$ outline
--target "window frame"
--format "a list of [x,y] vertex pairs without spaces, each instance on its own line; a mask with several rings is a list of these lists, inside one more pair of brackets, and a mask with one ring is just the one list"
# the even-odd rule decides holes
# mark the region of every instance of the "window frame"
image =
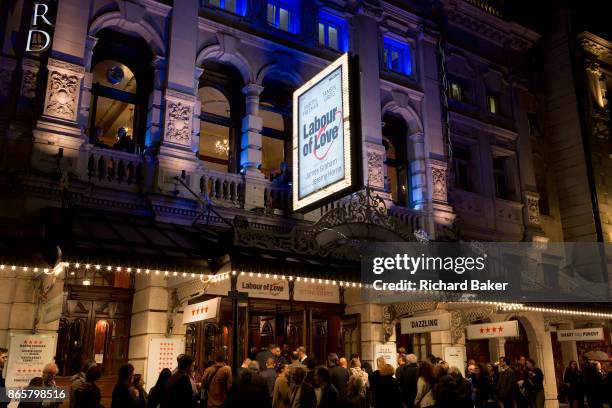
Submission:
[[[508,157],[499,155],[497,156],[493,156],[492,160],[493,178],[494,179],[495,195],[496,198],[504,200],[511,200],[510,180],[508,172],[508,162],[507,164]],[[502,192],[498,181],[498,177],[503,179],[505,189]],[[499,169],[495,162],[499,162],[501,159],[501,163],[502,169]]]
[[245,16],[247,8],[247,0],[234,0],[235,6],[235,10],[231,10],[226,8],[225,4],[227,0],[219,0],[219,6],[211,2],[214,0],[204,0],[206,6],[219,10],[221,10],[234,15]]
[[[381,53],[381,64],[384,71],[390,72],[412,78],[415,74],[415,70],[413,58],[413,44],[410,42],[406,42],[387,35],[383,35],[383,41]],[[399,65],[398,69],[393,69],[392,51],[398,52],[399,56]]]
[[[200,111],[198,117],[200,121],[210,123],[228,128],[228,140],[231,144],[231,139],[236,126],[232,116],[232,104],[230,96],[221,88],[211,85],[205,85],[198,88],[198,90],[205,87],[211,87],[222,93],[227,100],[230,106],[230,115],[227,117],[207,112]],[[198,158],[203,161],[207,161],[228,166],[228,173],[229,171],[229,165],[231,161],[232,150],[230,144],[230,150],[228,153],[228,158],[225,160],[210,156],[207,156],[200,153],[198,154]],[[201,138],[204,136],[200,133],[199,137]],[[200,123],[200,130],[202,125]]]
[[[464,191],[472,192],[470,172],[471,173],[470,166],[471,168],[471,157],[472,155],[470,146],[461,144],[457,144],[452,147],[453,151],[453,165],[454,177],[453,184],[454,188]],[[459,182],[460,174],[458,168],[460,165],[465,167],[465,185],[463,185],[463,182]],[[468,156],[467,158],[459,157],[454,153],[458,149],[466,149]]]
[[[501,116],[502,112],[499,94],[498,94],[491,92],[487,92],[487,97],[486,102],[487,112],[492,115],[496,115]],[[491,106],[491,101],[493,101],[495,105],[495,109],[494,111],[491,109],[492,105]]]
[[[342,52],[343,31],[341,27],[337,24],[330,21],[324,18],[319,17],[318,24],[318,47],[329,49],[337,52]],[[337,33],[337,37],[336,42],[337,48],[331,47],[329,43],[329,28],[334,28]],[[319,26],[323,24],[324,30],[324,34],[323,43],[321,43],[320,33]]]
[[[294,8],[288,3],[283,1],[275,0],[267,0],[266,5],[266,22],[269,26],[284,32],[293,34],[296,33],[296,29],[294,20],[295,16],[295,12]],[[288,26],[286,30],[281,27],[280,20],[280,11],[278,11],[282,9],[288,11]],[[274,6],[274,23],[270,22],[268,12],[270,6]]]

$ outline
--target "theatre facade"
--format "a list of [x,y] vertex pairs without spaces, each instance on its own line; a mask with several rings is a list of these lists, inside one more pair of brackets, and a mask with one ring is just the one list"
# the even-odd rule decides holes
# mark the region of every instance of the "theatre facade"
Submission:
[[[501,357],[532,356],[545,373],[547,405],[556,406],[557,384],[562,367],[588,353],[605,362],[611,357],[610,311],[605,304],[536,304],[367,301],[361,281],[359,250],[368,242],[457,241],[529,241],[543,245],[570,237],[597,240],[599,236],[578,232],[580,221],[568,220],[563,187],[554,176],[560,161],[553,160],[547,134],[553,130],[545,101],[553,91],[533,85],[533,53],[543,54],[550,69],[555,65],[554,41],[511,20],[489,2],[448,0],[434,10],[426,0],[406,6],[384,1],[60,0],[52,5],[42,0],[1,5],[0,106],[0,185],[2,200],[0,251],[0,346],[10,345],[15,333],[55,334],[55,357],[63,376],[72,374],[81,358],[94,359],[103,365],[105,376],[114,376],[122,363],[131,362],[151,387],[163,348],[169,347],[170,359],[183,350],[194,355],[199,366],[223,352],[235,368],[252,349],[273,344],[307,347],[307,354],[321,360],[332,351],[347,356],[357,352],[370,363],[379,355],[391,357],[400,345],[424,360],[430,353],[461,364],[470,359],[485,363]],[[351,140],[359,146],[353,167],[360,190],[293,212],[292,174],[295,170],[292,93],[347,52],[358,57],[358,132]]]

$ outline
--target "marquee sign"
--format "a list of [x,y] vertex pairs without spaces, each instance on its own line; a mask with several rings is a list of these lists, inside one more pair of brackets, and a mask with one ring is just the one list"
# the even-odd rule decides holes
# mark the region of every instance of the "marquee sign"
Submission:
[[405,318],[400,321],[402,334],[421,333],[449,330],[450,328],[451,316],[449,312],[441,314],[421,316],[409,318]]
[[356,190],[360,187],[359,179],[360,161],[358,155],[361,143],[359,128],[358,82],[355,73],[356,58],[345,54],[338,59],[293,93],[293,211],[304,210],[321,204],[323,200],[327,201]]
[[507,337],[519,337],[519,332],[518,321],[514,320],[510,321],[499,322],[480,324],[470,325],[466,327],[467,333],[467,339],[483,339]]
[[557,341],[561,342],[566,341],[597,341],[604,340],[604,335],[603,328],[590,328],[586,329],[562,330],[557,330]]

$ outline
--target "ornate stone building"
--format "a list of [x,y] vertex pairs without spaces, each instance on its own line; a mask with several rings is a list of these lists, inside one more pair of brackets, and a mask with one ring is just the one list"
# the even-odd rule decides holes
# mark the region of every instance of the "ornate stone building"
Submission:
[[[240,350],[230,354],[235,362],[252,347],[280,341],[293,346],[305,344],[319,359],[330,351],[359,352],[364,360],[373,360],[375,346],[386,341],[405,346],[423,358],[430,353],[443,356],[446,347],[461,346],[471,359],[492,360],[504,355],[531,355],[545,371],[547,404],[556,404],[554,355],[564,361],[577,356],[576,345],[558,345],[550,334],[560,327],[600,324],[589,315],[570,318],[555,308],[508,310],[499,305],[428,303],[379,304],[364,301],[355,285],[358,279],[355,240],[403,241],[413,239],[415,232],[433,239],[546,242],[578,239],[609,240],[605,173],[608,163],[609,105],[604,90],[609,88],[610,43],[586,33],[577,38],[589,62],[574,103],[576,117],[564,128],[565,114],[555,108],[568,89],[557,83],[575,83],[571,76],[557,79],[555,46],[569,41],[549,33],[539,34],[507,18],[489,2],[455,0],[439,2],[348,1],[148,0],[59,0],[53,14],[52,44],[42,52],[25,52],[33,10],[27,1],[1,6],[0,115],[1,262],[0,345],[8,344],[10,333],[23,331],[58,332],[58,358],[64,375],[69,373],[68,360],[76,353],[68,339],[76,339],[85,356],[104,355],[105,373],[114,373],[120,363],[130,361],[142,374],[147,370],[149,340],[167,335],[184,339],[201,364],[219,350]],[[346,51],[359,56],[363,146],[364,183],[371,191],[342,199],[302,215],[290,213],[290,188],[283,180],[283,163],[291,164],[291,92]],[[282,281],[288,293],[275,301],[251,293],[248,301],[225,298],[217,324],[179,325],[182,308],[189,302],[235,290],[242,276]],[[512,320],[521,322],[521,338],[470,343],[464,336],[465,325]],[[401,334],[400,318],[449,312],[452,316],[452,329],[428,333]],[[63,295],[59,319],[43,318],[42,305]],[[600,207],[595,220],[582,222],[576,206],[589,210],[596,201]],[[569,153],[564,143],[582,147],[586,136],[592,144],[589,156]],[[317,285],[335,286],[313,298],[302,295]],[[580,155],[582,170],[577,177],[565,173]],[[550,74],[544,82],[534,81],[533,72],[541,68]],[[240,325],[228,317],[231,306],[239,307]],[[233,329],[244,335],[237,346],[229,342]],[[57,275],[43,267],[66,261]],[[543,65],[534,64],[534,54],[543,56]]]

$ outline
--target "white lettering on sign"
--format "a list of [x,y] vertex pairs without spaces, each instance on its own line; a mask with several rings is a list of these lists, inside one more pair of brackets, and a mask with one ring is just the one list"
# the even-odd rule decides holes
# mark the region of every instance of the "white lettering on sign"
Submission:
[[53,23],[49,19],[48,15],[50,10],[48,5],[44,3],[34,3],[32,16],[31,27],[28,32],[26,47],[26,52],[42,52],[48,49],[51,44],[51,35],[46,31],[38,27],[44,25],[49,27],[53,27]]
[[57,337],[55,334],[51,335],[13,334],[11,332],[7,366],[6,379],[6,387],[26,387],[32,378],[41,376],[43,367],[48,363],[53,363],[56,350],[56,341]]
[[340,303],[340,295],[338,286],[315,283],[303,282],[295,282],[294,287],[294,300],[299,301],[321,302],[326,303]]
[[423,333],[427,332],[449,330],[451,317],[449,313],[442,313],[444,314],[414,317],[401,319],[401,334],[419,333]]
[[281,279],[270,281],[270,279],[255,277],[240,276],[238,279],[237,287],[239,291],[247,292],[249,297],[274,299],[289,300],[289,294],[288,281]]
[[597,341],[604,340],[604,335],[603,328],[591,328],[587,329],[561,330],[557,330],[557,339],[559,342],[566,341]]

